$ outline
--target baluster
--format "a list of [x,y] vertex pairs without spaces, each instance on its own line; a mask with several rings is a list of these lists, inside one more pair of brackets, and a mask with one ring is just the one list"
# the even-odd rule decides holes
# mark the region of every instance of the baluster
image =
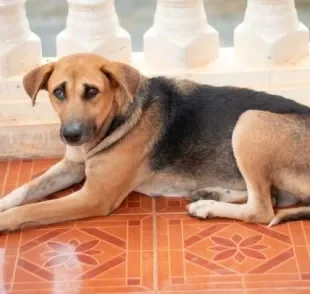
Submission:
[[5,78],[23,73],[35,67],[41,63],[42,55],[41,42],[38,36],[31,32],[25,9],[25,4],[26,0],[0,0],[0,78]]
[[288,62],[292,62],[300,58],[309,54],[309,31],[303,24],[299,22],[294,0],[248,0],[247,7],[243,23],[238,26],[235,30],[234,35],[235,50],[237,58],[241,61],[247,64],[258,65],[268,65],[282,64]]
[[154,25],[144,34],[144,50],[146,63],[154,67],[187,68],[203,66],[211,60],[217,57],[219,49],[219,37],[217,31],[207,23],[207,19],[202,0],[157,0],[157,6],[154,19]]
[[131,62],[131,38],[128,32],[120,27],[119,20],[115,9],[114,0],[68,0],[69,8],[66,29],[57,36],[57,55],[60,57],[71,54],[85,52],[92,52],[103,56],[112,60],[127,62]]

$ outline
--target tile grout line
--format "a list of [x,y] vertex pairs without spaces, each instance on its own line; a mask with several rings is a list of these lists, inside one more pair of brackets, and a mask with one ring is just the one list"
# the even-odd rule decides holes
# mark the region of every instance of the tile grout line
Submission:
[[[6,262],[5,258],[6,256],[7,242],[8,244],[9,233],[6,233],[5,238],[4,246],[3,246],[5,250],[4,252],[3,259],[2,267],[0,271],[0,273],[1,281],[5,289],[5,282],[3,282],[4,280],[4,273],[5,275],[4,267],[4,263]],[[11,291],[11,282],[9,287],[10,289]]]
[[19,234],[18,244],[17,245],[18,247],[16,257],[14,269],[14,272],[12,276],[10,290],[12,290],[14,285],[16,274],[18,263],[20,251],[20,248],[22,236],[22,230]]
[[34,166],[35,164],[33,159],[32,162],[30,172],[30,176],[29,183],[32,179],[34,168]]
[[[140,220],[139,230],[140,232],[140,237],[139,246],[140,250],[138,251],[139,253],[139,265],[140,271],[139,269],[140,274],[139,279],[140,279],[140,283],[143,284],[143,271],[144,269],[143,264],[144,266],[143,259],[143,253],[145,252],[144,249],[143,242],[142,242],[144,235],[143,226],[143,222],[144,218]],[[140,207],[142,206],[141,199],[140,197],[139,203]],[[128,201],[127,204],[128,206]],[[137,213],[136,215],[138,215]]]
[[310,248],[309,246],[310,244],[308,244],[308,240],[306,236],[306,231],[304,226],[304,222],[302,221],[301,220],[301,225],[303,233],[304,238],[305,238],[306,245],[306,249],[308,253],[309,257],[310,255]]
[[22,160],[19,160],[19,164],[18,171],[16,178],[15,185],[14,189],[18,188],[19,183],[19,179],[21,172],[22,164]]
[[[168,245],[167,243],[168,251],[167,249],[168,255],[168,263],[169,277],[169,281],[171,285],[172,283],[172,279],[171,262],[171,253],[170,230],[169,221],[167,218],[166,223],[167,237],[167,241]],[[168,199],[166,199],[166,204],[168,207]]]
[[291,247],[294,253],[294,258],[297,270],[298,270],[298,275],[300,279],[301,281],[302,279],[302,277],[299,265],[299,260],[298,262],[295,248],[295,242],[294,242],[291,228],[289,224],[286,224],[287,226],[290,238],[290,239],[292,242]]
[[182,248],[183,262],[182,260],[183,266],[183,274],[184,282],[186,285],[187,281],[187,276],[185,262],[185,254],[184,237],[184,224],[182,219],[180,220],[181,236]]
[[246,293],[247,289],[245,283],[245,279],[244,274],[241,274],[242,284],[243,288],[243,292]]
[[[140,240],[139,244],[140,250],[139,252],[140,258],[139,262],[140,266],[140,273],[139,280],[140,278],[140,283],[143,283],[143,277],[142,279],[143,269],[143,261],[142,263],[143,258],[143,254],[144,250],[143,243],[142,241],[144,236],[143,229],[143,220],[145,219],[141,219],[140,222],[139,228],[140,232]],[[140,204],[141,206],[141,201]],[[129,231],[129,226],[128,229]],[[127,278],[128,280],[128,277]]]
[[[20,230],[19,234],[18,245],[17,243],[18,247],[16,257],[15,265],[14,268],[14,272],[12,278],[12,283],[10,289],[11,290],[12,290],[14,285],[16,274],[18,262],[20,252],[20,248],[22,236],[22,230]],[[19,178],[21,173],[22,164],[22,160],[20,160],[19,164],[19,168],[18,173],[16,179],[15,188],[17,187]]]
[[126,286],[128,286],[128,279],[129,281],[128,274],[128,266],[130,265],[128,265],[129,247],[129,222],[127,219],[126,224],[126,261],[125,274],[126,282]]
[[[8,160],[4,177],[0,192],[2,197],[6,196],[4,195],[7,181],[9,172],[10,171],[11,161],[12,160]],[[8,241],[9,235],[9,233],[6,233],[5,247],[4,247],[5,249]],[[14,274],[13,273],[12,279],[9,284],[10,291],[13,283],[13,278]],[[4,272],[2,268],[1,275],[2,277],[4,273]],[[15,268],[14,269],[15,271]]]
[[157,246],[157,230],[156,213],[156,209],[155,198],[152,198],[152,209],[153,227],[153,286],[154,294],[157,294],[158,290],[158,265]]

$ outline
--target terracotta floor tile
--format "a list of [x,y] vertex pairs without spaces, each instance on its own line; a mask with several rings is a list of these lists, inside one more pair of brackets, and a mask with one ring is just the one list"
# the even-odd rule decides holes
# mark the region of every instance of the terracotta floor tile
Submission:
[[71,290],[75,288],[85,291],[98,287],[105,293],[109,291],[116,292],[123,291],[127,293],[134,292],[149,292],[153,287],[153,254],[152,215],[133,215],[129,221],[116,215],[100,220],[100,226],[87,226],[87,221],[76,223],[76,227],[52,229],[51,228],[30,230],[22,232],[21,241],[13,287],[14,291],[27,289],[28,291],[37,289],[48,290],[56,284],[60,287],[67,287]]
[[[186,215],[164,214],[157,215],[157,254],[158,266],[160,269],[158,279],[158,287],[159,291],[187,291],[220,289],[231,290],[242,290],[243,286],[242,277],[237,271],[231,270],[227,266],[211,261],[207,248],[211,246],[206,244],[210,241],[210,237],[215,236],[231,226],[231,223],[227,222],[222,223],[209,221],[205,222],[190,218]],[[188,230],[190,226],[192,229]]]
[[188,204],[188,200],[186,198],[170,197],[164,197],[160,196],[162,197],[156,197],[155,208],[156,212],[159,213],[176,213],[174,212],[181,213],[186,213],[185,205]]
[[[309,253],[303,232],[303,222],[285,224],[269,229],[264,226],[248,224],[238,222],[217,220],[201,221],[190,218],[182,214],[158,214],[157,219],[157,253],[159,268],[166,268],[159,274],[159,290],[197,290],[203,287],[207,290],[211,288],[218,289],[235,289],[252,288],[257,289],[281,287],[310,287],[310,277],[308,273],[310,268],[310,260]],[[293,236],[295,231],[297,235]]]
[[152,212],[152,198],[148,196],[146,196],[136,192],[133,192],[128,196],[122,204],[114,213],[115,214],[133,214],[146,213],[148,214]]
[[9,162],[7,174],[6,181],[6,185],[16,185],[18,181],[19,173],[20,175],[21,160],[15,160],[17,161],[13,161]]
[[44,171],[56,163],[60,161],[60,159],[56,159],[58,158],[54,159],[40,159],[34,160],[33,169],[33,175],[35,175]]
[[[191,218],[187,215],[185,205],[189,202],[184,198],[171,198],[159,197],[154,199],[138,193],[132,193],[111,216],[74,221],[26,231],[0,235],[0,293],[45,294],[63,293],[74,294],[104,293],[195,294],[199,293],[230,294],[252,294],[256,293],[301,294],[310,293],[310,222],[294,222],[280,225],[270,229],[264,226],[219,219],[203,221]],[[3,195],[20,185],[39,175],[60,159],[40,160],[20,160],[0,163],[0,193]],[[80,188],[80,184],[56,193],[49,198],[62,197]]]

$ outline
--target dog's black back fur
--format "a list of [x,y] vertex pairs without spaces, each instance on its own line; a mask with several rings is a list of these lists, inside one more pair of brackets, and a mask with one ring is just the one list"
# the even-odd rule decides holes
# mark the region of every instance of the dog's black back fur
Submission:
[[[196,175],[206,171],[205,166],[213,175],[223,175],[222,180],[231,180],[237,176],[241,177],[234,158],[231,141],[233,130],[241,114],[249,109],[267,111],[275,113],[296,114],[310,114],[310,108],[283,97],[262,92],[254,91],[249,89],[229,87],[216,87],[205,85],[197,85],[188,91],[180,91],[176,81],[162,77],[150,78],[148,87],[150,101],[159,101],[162,108],[163,116],[161,136],[154,148],[151,158],[151,166],[155,171],[164,169],[182,171],[186,174]],[[203,167],[200,171],[199,166]]]

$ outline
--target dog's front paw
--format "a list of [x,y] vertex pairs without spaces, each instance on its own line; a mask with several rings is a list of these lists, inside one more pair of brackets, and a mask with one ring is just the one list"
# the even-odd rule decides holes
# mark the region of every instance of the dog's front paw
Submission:
[[212,200],[197,200],[199,201],[189,204],[187,208],[188,210],[189,215],[197,218],[200,219],[212,218],[215,217],[212,210],[213,210],[213,206],[216,201]]
[[5,200],[4,199],[0,199],[0,213],[1,213],[7,210],[7,204]]

